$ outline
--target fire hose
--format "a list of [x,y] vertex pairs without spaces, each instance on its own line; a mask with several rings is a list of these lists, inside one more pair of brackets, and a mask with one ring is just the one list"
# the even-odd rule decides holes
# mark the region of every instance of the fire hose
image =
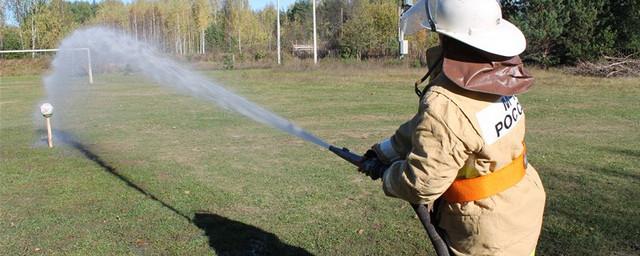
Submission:
[[[411,204],[412,207],[417,215],[429,238],[433,246],[435,251],[438,256],[450,256],[449,252],[448,247],[446,243],[438,233],[435,226],[431,223],[431,217],[426,205],[422,204]],[[346,148],[339,148],[334,146],[330,146],[329,150],[338,156],[350,163],[358,167],[362,164],[364,157],[357,154],[351,152]]]

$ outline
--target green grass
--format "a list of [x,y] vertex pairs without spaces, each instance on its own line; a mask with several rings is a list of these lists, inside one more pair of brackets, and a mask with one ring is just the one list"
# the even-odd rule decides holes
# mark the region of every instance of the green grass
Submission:
[[[379,183],[362,176],[346,163],[320,148],[200,100],[158,87],[136,76],[101,75],[69,109],[56,108],[56,114],[65,116],[64,122],[53,123],[57,128],[75,136],[76,145],[59,145],[53,149],[36,145],[42,136],[42,121],[33,114],[44,94],[39,76],[0,77],[0,251],[8,255],[22,255],[35,253],[85,255],[146,254],[194,255],[209,254],[245,254],[251,251],[284,254],[359,255],[434,254],[420,225],[407,203],[384,196]],[[556,71],[536,71],[537,85],[521,98],[527,112],[529,161],[539,170],[547,191],[547,203],[543,231],[538,248],[538,255],[637,255],[640,251],[640,106],[639,79],[601,79],[569,76]],[[421,75],[422,70],[391,68],[347,68],[292,71],[275,69],[206,72],[240,94],[284,116],[329,142],[362,152],[375,142],[388,136],[416,111],[417,97],[413,94],[412,81]]]

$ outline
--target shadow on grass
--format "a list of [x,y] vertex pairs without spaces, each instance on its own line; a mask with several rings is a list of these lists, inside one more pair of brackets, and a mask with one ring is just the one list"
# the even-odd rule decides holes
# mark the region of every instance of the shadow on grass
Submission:
[[596,147],[597,150],[603,151],[603,155],[605,153],[611,154],[616,156],[616,160],[607,163],[603,167],[602,164],[598,165],[582,165],[581,167],[599,174],[602,174],[617,177],[624,179],[631,179],[636,181],[640,181],[640,175],[637,171],[637,165],[635,168],[632,163],[631,166],[628,166],[630,161],[637,161],[640,156],[640,150],[636,149],[623,148],[617,147],[608,146],[606,147]]
[[253,226],[241,222],[235,221],[213,213],[196,213],[193,220],[194,224],[204,231],[209,240],[209,245],[215,250],[218,255],[313,255],[302,248],[289,245],[284,243],[275,235]]
[[193,219],[155,196],[126,177],[118,173],[117,169],[105,161],[98,155],[93,152],[85,145],[79,142],[73,135],[63,131],[56,131],[55,138],[79,151],[86,158],[92,161],[99,166],[105,171],[140,193],[157,202],[167,209],[203,230],[209,241],[209,246],[219,255],[313,255],[302,248],[289,245],[281,241],[275,234],[267,232],[257,227],[233,220],[227,218],[213,213],[196,213]]
[[612,146],[603,146],[599,147],[596,147],[596,149],[600,150],[617,155],[623,156],[636,157],[640,157],[640,150],[636,149],[623,148]]
[[602,162],[591,163],[586,161],[566,166],[541,165],[536,167],[548,174],[548,178],[543,180],[547,194],[547,203],[545,207],[545,219],[539,246],[539,255],[560,255],[567,254],[567,248],[573,248],[569,255],[637,255],[640,247],[635,230],[640,230],[637,220],[629,216],[638,216],[638,201],[633,199],[638,198],[637,182],[640,181],[640,175],[619,162],[613,162],[601,167]]
[[611,148],[610,151],[621,154],[633,157],[640,157],[640,150],[634,149],[625,149],[615,148]]

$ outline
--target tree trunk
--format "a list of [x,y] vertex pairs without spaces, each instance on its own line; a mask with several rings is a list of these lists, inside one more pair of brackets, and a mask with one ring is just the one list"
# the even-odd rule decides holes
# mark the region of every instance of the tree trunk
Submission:
[[186,26],[185,37],[186,45],[185,54],[191,54],[192,52],[193,47],[192,46],[192,38],[191,27],[190,22],[187,22]]
[[[136,40],[138,40],[137,25],[137,21],[135,13],[133,16],[133,21],[131,22],[132,24],[130,25],[130,29],[133,30],[133,34]],[[129,17],[131,17],[130,15]],[[131,20],[130,18],[129,20]]]
[[205,35],[205,31],[204,27],[201,31],[201,51],[203,52],[201,52],[204,56],[206,53],[206,46]]
[[[32,17],[31,35],[31,49],[34,50],[35,50],[36,36],[35,18],[35,14],[33,14]],[[35,58],[35,52],[32,52],[32,59]]]
[[155,28],[156,24],[155,17],[155,7],[152,11],[152,17],[151,34],[151,38],[156,42],[154,43],[158,43],[157,41]]
[[142,38],[145,42],[149,42],[149,40],[147,38],[147,21],[146,12],[145,15],[142,15]]
[[180,53],[179,46],[180,43],[179,36],[177,33],[175,36],[175,52],[177,56]]
[[177,15],[176,18],[177,22],[176,23],[176,54],[180,54],[181,52],[180,45],[181,41],[180,36],[180,22],[179,15]]
[[19,33],[21,48],[23,50],[27,49],[25,47],[24,36],[21,28]]

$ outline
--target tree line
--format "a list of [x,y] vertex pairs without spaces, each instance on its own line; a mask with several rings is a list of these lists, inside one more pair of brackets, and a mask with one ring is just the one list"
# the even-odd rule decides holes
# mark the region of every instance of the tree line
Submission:
[[[186,57],[217,58],[230,55],[242,59],[254,60],[275,59],[276,45],[276,17],[278,13],[273,3],[260,10],[251,10],[248,0],[135,0],[125,4],[119,0],[106,0],[98,2],[69,2],[61,0],[0,0],[0,50],[23,49],[55,48],[63,38],[74,30],[85,26],[100,25],[123,31],[140,40],[147,41],[167,53]],[[528,49],[522,56],[525,60],[546,65],[573,64],[579,61],[595,61],[606,55],[632,55],[640,52],[640,0],[502,0],[504,16],[521,28],[528,40]],[[398,0],[316,0],[318,42],[321,57],[360,58],[398,57],[397,29],[398,19]],[[312,41],[312,0],[298,0],[280,11],[282,49],[285,54],[291,54],[294,44],[310,45]],[[424,65],[426,48],[437,43],[437,37],[424,31],[409,38],[410,42],[410,58]],[[13,22],[6,23],[9,16]]]
[[545,65],[572,64],[581,61],[596,61],[605,56],[618,56],[640,58],[640,4],[640,0],[506,0],[503,4],[503,11],[506,17],[515,23],[523,32],[527,38],[528,44],[527,50],[524,55],[525,59]]

